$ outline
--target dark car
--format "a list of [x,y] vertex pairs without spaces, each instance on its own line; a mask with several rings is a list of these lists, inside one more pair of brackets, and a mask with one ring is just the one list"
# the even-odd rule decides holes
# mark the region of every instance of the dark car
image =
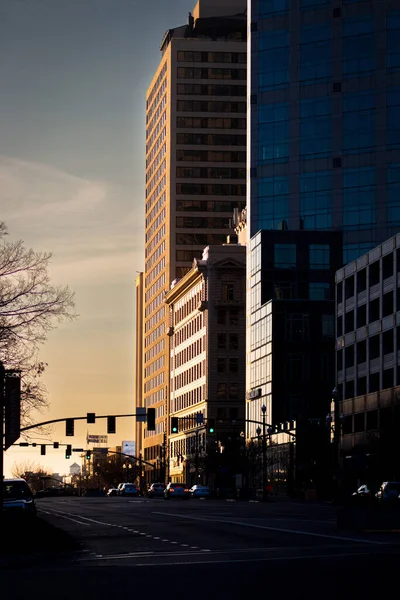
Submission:
[[36,508],[32,491],[27,483],[24,479],[5,479],[3,482],[3,510],[15,514],[20,514],[36,516]]
[[152,483],[147,493],[148,498],[163,497],[164,495],[164,490],[166,489],[166,485],[161,483]]
[[177,499],[190,499],[190,493],[189,488],[186,483],[169,483],[167,487],[165,488],[164,493],[164,499],[170,499],[172,498]]
[[129,483],[125,483],[121,488],[119,494],[122,496],[126,496],[137,497],[139,496],[139,492],[138,488],[136,484]]

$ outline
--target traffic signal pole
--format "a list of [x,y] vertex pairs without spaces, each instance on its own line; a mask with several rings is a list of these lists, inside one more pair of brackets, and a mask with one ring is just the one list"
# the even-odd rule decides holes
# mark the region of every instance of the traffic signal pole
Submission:
[[0,361],[0,421],[1,434],[0,441],[0,506],[0,514],[2,513],[3,507],[3,489],[4,469],[4,465],[3,461],[4,457],[4,417],[4,395],[5,373],[5,369],[3,363]]

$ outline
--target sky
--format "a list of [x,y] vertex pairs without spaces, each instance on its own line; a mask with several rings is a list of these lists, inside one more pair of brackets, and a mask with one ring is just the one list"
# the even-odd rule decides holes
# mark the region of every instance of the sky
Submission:
[[[39,357],[49,365],[44,376],[51,408],[37,420],[78,416],[91,412],[101,414],[134,412],[135,277],[144,267],[145,95],[160,58],[159,44],[166,30],[185,23],[195,4],[194,0],[36,0],[0,0],[0,220],[7,224],[10,240],[23,239],[27,247],[53,253],[49,274],[54,284],[68,285],[75,293],[77,320],[63,324],[50,333]],[[66,461],[63,450],[47,449],[46,456],[40,456],[39,448],[13,448],[5,454],[5,474],[10,475],[13,464],[35,463],[57,473],[66,473],[70,464],[81,461],[76,453]],[[46,440],[86,447],[86,433],[105,434],[105,420],[92,425],[76,421],[74,438],[65,438],[65,426],[55,425]],[[134,419],[119,419],[116,435],[109,436],[109,447],[133,439]],[[32,441],[40,440],[33,433]]]

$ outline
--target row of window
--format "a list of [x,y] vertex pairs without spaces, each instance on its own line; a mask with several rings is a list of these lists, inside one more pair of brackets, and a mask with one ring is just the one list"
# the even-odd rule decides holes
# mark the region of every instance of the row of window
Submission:
[[[237,326],[239,323],[239,309],[233,308],[225,309],[227,308],[219,308],[217,311],[217,324],[222,325]],[[234,289],[230,288],[222,289],[222,298],[227,301],[229,301],[234,298]]]
[[177,325],[192,313],[196,311],[202,299],[202,291],[201,287],[197,286],[195,293],[192,292],[191,296],[185,298],[178,303],[175,308],[174,313],[174,325]]
[[182,83],[177,85],[177,95],[212,96],[225,96],[231,99],[234,97],[245,97],[247,93],[247,87],[244,85],[234,85],[200,84],[194,84]]
[[[144,362],[147,363],[153,359],[156,356],[163,352],[165,348],[165,339],[163,338],[159,339],[162,333],[160,331],[155,339],[158,339],[160,340],[149,350],[145,352],[144,357]],[[146,348],[148,345],[147,343]]]
[[171,414],[188,408],[203,401],[205,398],[205,387],[206,386],[202,385],[198,387],[176,397],[171,400]]
[[226,242],[226,234],[222,234],[182,233],[176,233],[176,243],[178,246],[181,245],[200,246],[204,247],[210,245],[219,245]]
[[164,382],[164,372],[161,372],[150,379],[149,381],[145,382],[144,387],[144,392],[147,393],[151,391],[155,388],[160,386],[165,383]]
[[176,161],[195,162],[215,162],[246,163],[246,151],[219,151],[211,150],[189,149],[177,149],[176,156]]
[[151,363],[145,368],[144,373],[145,378],[147,378],[153,374],[155,372],[164,367],[165,363],[165,356],[161,355],[163,356],[161,356]]
[[146,242],[152,238],[154,234],[160,226],[164,223],[166,214],[166,208],[163,208],[159,214],[157,216],[150,227],[146,229],[145,236]]
[[[146,167],[151,166],[152,162],[161,161],[164,156],[165,156],[166,152],[166,148],[165,135],[158,137],[154,145],[150,150],[150,152],[146,152]],[[146,201],[146,212],[148,211],[149,207]]]
[[145,300],[146,302],[156,294],[160,289],[164,289],[165,288],[166,280],[166,275],[167,274],[163,273],[161,275],[147,291],[146,290],[145,296]]
[[219,179],[246,179],[246,168],[244,167],[235,168],[227,167],[185,167],[176,167],[176,178],[196,178]]
[[201,145],[224,146],[246,146],[246,136],[239,134],[211,134],[189,133],[177,133],[176,138],[176,143],[179,145]]
[[221,184],[199,183],[176,183],[176,195],[213,195],[236,196],[246,196],[246,184],[227,184],[229,183]]
[[166,104],[166,94],[158,107],[156,112],[150,122],[146,127],[146,139],[150,138],[153,134],[157,135],[161,130],[161,129],[166,122],[167,116],[167,111],[165,110]]
[[238,199],[233,201],[231,200],[220,200],[214,201],[197,199],[191,200],[182,200],[178,199],[176,202],[176,212],[186,212],[227,213],[232,216],[234,209],[242,210],[244,206],[245,202]]
[[214,229],[230,229],[230,224],[228,218],[218,217],[188,217],[176,217],[176,228],[194,228],[198,229],[202,228],[205,229],[209,228]]
[[223,113],[241,113],[246,114],[247,108],[246,102],[216,101],[183,100],[178,99],[177,102],[177,112],[191,112],[200,113],[204,112]]
[[145,280],[145,284],[146,288],[150,285],[153,280],[165,269],[166,265],[166,258],[164,255],[162,258],[156,265],[153,270],[148,271],[148,274]]
[[[170,442],[170,456],[173,458],[178,459],[178,461],[183,460],[192,453],[194,444],[196,443],[196,436],[192,435],[182,439]],[[179,431],[184,431],[187,429],[193,429],[196,425],[196,415],[198,412],[188,417],[179,420]],[[199,450],[202,451],[206,446],[206,433],[199,433],[198,438]]]
[[400,293],[397,293],[395,304],[393,291],[390,291],[383,295],[382,300],[378,297],[365,304],[358,305],[356,310],[350,310],[346,312],[344,316],[340,315],[337,319],[337,335],[338,337],[351,332],[381,319],[389,316],[400,310]]
[[220,373],[238,373],[239,371],[239,362],[238,358],[228,358],[230,359],[222,358],[218,358],[217,361],[217,372]]
[[191,360],[201,355],[206,349],[206,339],[204,335],[200,338],[192,343],[188,345],[182,350],[175,353],[174,360],[174,367],[177,369]]
[[158,153],[152,163],[148,156],[147,160],[146,158],[146,182],[150,180],[153,175],[157,170],[160,164],[163,160],[164,159],[166,152],[166,145],[164,142],[163,146]]
[[146,241],[145,252],[147,256],[151,254],[153,250],[159,246],[160,242],[162,242],[165,237],[165,234],[166,230],[165,225],[162,225],[162,226],[156,234],[151,240],[149,243],[147,239]]
[[[360,365],[366,362],[375,360],[381,357],[395,352],[394,333],[394,329],[390,329],[380,334],[374,335],[365,340],[360,341],[355,344],[347,346],[344,350],[337,351],[337,367],[338,371],[351,368],[355,366],[355,364]],[[396,327],[396,352],[400,351],[400,328]]]
[[[165,332],[165,325],[166,324],[162,323],[148,335],[145,336],[145,346],[146,348],[158,340]],[[162,312],[161,308],[151,319],[147,320],[145,326],[145,330],[148,331],[152,329],[156,325],[160,322]]]
[[223,333],[217,333],[217,350],[239,350],[239,335],[236,333],[229,333],[231,334]]
[[246,130],[246,118],[214,117],[186,117],[178,116],[176,124],[178,128],[198,128],[221,129],[239,129]]
[[202,360],[173,378],[172,383],[172,391],[177,391],[181,388],[185,387],[190,384],[206,375],[206,369],[204,360]]
[[[174,342],[176,347],[185,342],[191,337],[203,329],[204,325],[204,314],[200,313],[183,326],[178,329],[175,333]],[[179,366],[175,361],[175,367]]]
[[178,62],[186,62],[223,63],[246,64],[247,60],[246,52],[211,52],[189,51],[177,51],[177,58]]
[[[145,316],[146,318],[156,310],[164,302],[165,290],[163,290],[149,303],[148,303],[145,309]],[[161,314],[160,312],[157,314]]]
[[160,211],[161,207],[165,204],[166,198],[166,194],[164,191],[163,193],[159,198],[155,204],[153,206],[150,212],[146,217],[145,223],[145,227],[147,228],[153,220],[158,212]]
[[159,123],[154,129],[146,142],[146,154],[147,156],[152,149],[155,153],[161,144],[166,138],[166,125],[158,127]]
[[153,405],[161,402],[165,403],[165,388],[162,388],[146,396],[145,400],[145,404],[147,408]]
[[[297,248],[296,244],[274,244],[274,267],[281,269],[287,269],[296,268],[297,264]],[[327,244],[309,244],[309,269],[330,269],[330,246]]]
[[161,69],[159,74],[147,99],[146,104],[147,113],[151,114],[152,110],[152,104],[155,97],[156,99],[155,105],[159,96],[159,94],[163,92],[166,85],[166,79],[164,79],[167,72],[167,60]]
[[[377,392],[386,389],[391,388],[400,383],[400,367],[384,369],[381,374],[380,372],[370,373],[369,377],[365,376],[359,377],[356,379],[348,380],[341,386],[342,390],[341,396],[345,399],[353,398],[365,394]],[[351,433],[351,431],[346,429],[346,419],[343,425],[343,433]],[[396,375],[397,377],[397,384],[396,381]]]
[[177,67],[177,79],[214,79],[237,80],[247,80],[247,72],[245,68],[241,69],[213,68],[185,67]]
[[394,259],[396,255],[396,271],[400,274],[400,248],[396,250],[396,254],[390,253],[383,257],[381,261],[379,260],[372,262],[366,267],[360,270],[355,274],[338,283],[337,288],[337,301],[339,303],[352,297],[356,294],[366,291],[368,287],[373,287],[381,283],[385,280],[393,276],[395,272],[394,264]]
[[147,273],[148,272],[149,272],[151,268],[165,252],[165,240],[161,242],[161,243],[156,249],[153,254],[152,253],[148,259],[146,259],[145,267]]

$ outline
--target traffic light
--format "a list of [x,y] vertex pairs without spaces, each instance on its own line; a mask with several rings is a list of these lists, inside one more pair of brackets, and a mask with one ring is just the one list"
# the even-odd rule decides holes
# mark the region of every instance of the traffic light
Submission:
[[66,436],[74,436],[74,419],[66,419]]
[[53,444],[53,448],[56,449],[60,448],[59,447],[59,442],[54,442]]
[[96,420],[95,413],[87,413],[87,423],[90,424],[94,424]]
[[208,419],[207,422],[207,427],[208,433],[213,434],[215,433],[215,419]]
[[91,457],[91,452],[92,451],[88,450],[86,452],[86,460],[90,461]]
[[150,431],[155,431],[156,427],[156,422],[155,424],[156,416],[156,412],[155,408],[148,408],[147,411],[147,430]]
[[115,434],[116,432],[116,418],[113,416],[108,416],[107,419],[107,433],[110,434]]
[[178,432],[179,424],[179,418],[177,417],[172,417],[171,420],[171,431],[172,433],[176,433]]
[[66,459],[70,459],[71,458],[72,450],[72,445],[67,445],[65,453],[65,457]]
[[41,455],[46,455],[46,446],[47,445],[43,444],[41,446]]

